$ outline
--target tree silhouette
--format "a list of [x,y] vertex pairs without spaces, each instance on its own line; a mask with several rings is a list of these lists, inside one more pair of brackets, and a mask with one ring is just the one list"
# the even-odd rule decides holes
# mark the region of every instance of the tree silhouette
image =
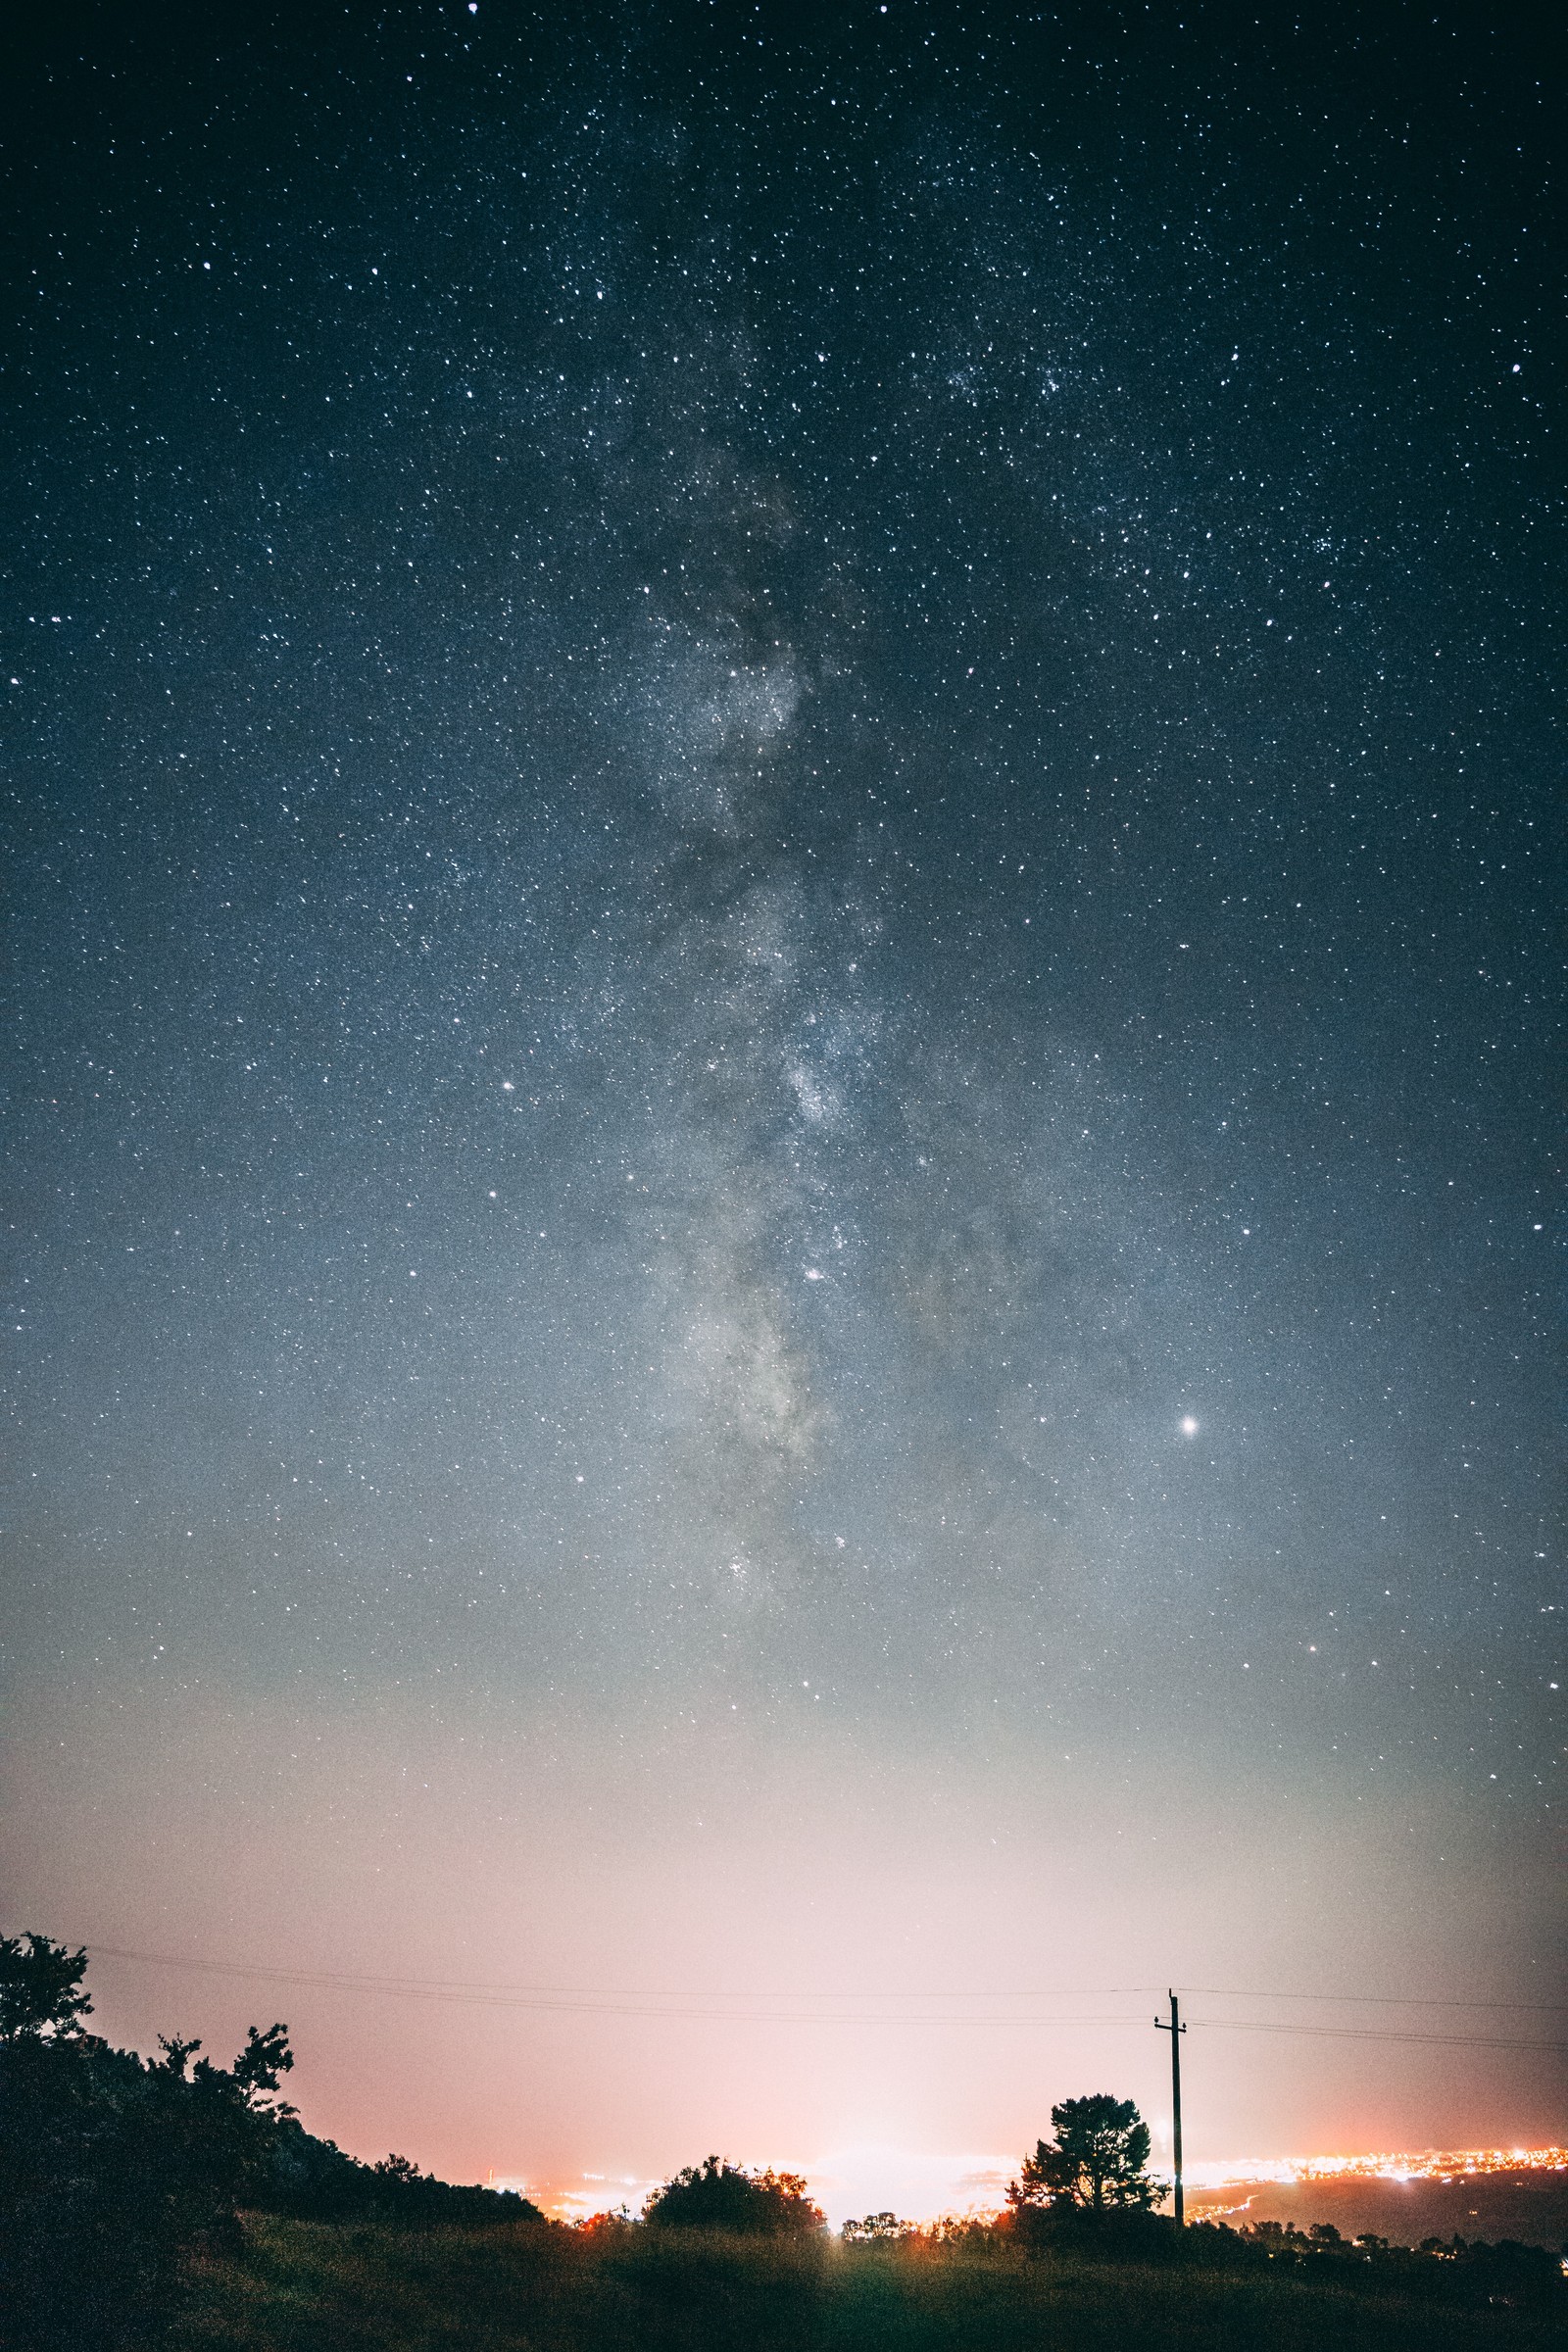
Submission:
[[857,2219],[849,2219],[843,2224],[841,2234],[844,2243],[858,2245],[872,2245],[900,2244],[918,2234],[916,2226],[900,2219],[892,2210],[885,2210]]
[[239,2209],[266,2189],[279,2136],[293,2114],[274,2094],[291,2060],[285,2028],[253,2029],[231,2069],[202,2058],[193,2038],[165,2037],[160,2056],[147,2062],[80,2029],[91,2004],[80,1986],[87,1955],[30,1934],[0,1940],[0,2341],[8,2352],[120,2352],[162,2341],[182,2295],[192,2252],[237,2242]]
[[1092,2094],[1060,2102],[1051,2109],[1055,2141],[1039,2140],[1034,2155],[1025,2158],[1019,2177],[1006,2188],[1007,2201],[1016,2213],[1048,2207],[1072,2207],[1099,2213],[1108,2209],[1149,2209],[1163,2195],[1163,2185],[1147,2175],[1152,2136],[1134,2102],[1117,2100],[1112,2094]]
[[701,2166],[685,2168],[646,2201],[644,2218],[654,2226],[708,2229],[751,2235],[808,2235],[826,2227],[824,2214],[807,2197],[805,2177],[768,2170],[755,2175],[711,2154]]
[[28,1933],[17,1937],[0,1937],[0,2041],[11,2042],[24,2036],[79,2033],[79,2019],[92,2011],[92,2002],[80,1984],[88,1963],[85,1948],[73,1952],[45,1936]]

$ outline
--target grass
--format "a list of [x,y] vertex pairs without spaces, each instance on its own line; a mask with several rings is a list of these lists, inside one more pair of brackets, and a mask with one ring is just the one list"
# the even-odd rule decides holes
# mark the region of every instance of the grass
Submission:
[[1028,2254],[997,2243],[846,2249],[835,2242],[780,2243],[641,2230],[599,2238],[526,2226],[405,2233],[378,2227],[253,2218],[242,2254],[204,2265],[192,2308],[176,2333],[177,2352],[1462,2352],[1562,2346],[1566,2334],[1557,2321],[1510,2309],[1460,2311],[1274,2272],[1238,2276]]

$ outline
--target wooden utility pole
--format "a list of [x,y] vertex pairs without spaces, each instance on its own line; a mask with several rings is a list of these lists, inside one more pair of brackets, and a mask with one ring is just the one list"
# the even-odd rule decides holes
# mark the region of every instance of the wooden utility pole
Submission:
[[1184,2203],[1180,2054],[1180,2037],[1187,2030],[1180,2020],[1178,1999],[1173,1990],[1169,1992],[1170,2020],[1154,2019],[1156,2029],[1171,2033],[1172,2070],[1174,2201],[1174,2218],[1177,2227],[1183,2227],[1185,2219]]

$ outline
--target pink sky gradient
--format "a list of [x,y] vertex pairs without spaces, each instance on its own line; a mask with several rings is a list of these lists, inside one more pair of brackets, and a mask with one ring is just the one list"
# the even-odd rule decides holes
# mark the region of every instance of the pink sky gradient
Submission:
[[[1197,1987],[1549,2000],[1512,1958],[1535,1943],[1530,1891],[1505,1886],[1463,1819],[1395,1800],[1348,1815],[1333,1790],[1125,1786],[1092,1756],[1027,1780],[996,1752],[944,1766],[884,1750],[876,1767],[822,1733],[786,1754],[730,1726],[630,1737],[579,1725],[455,1735],[436,1712],[395,1696],[326,1717],[187,1693],[177,1715],[128,1686],[53,1709],[54,1742],[36,1735],[4,1836],[11,1927],[265,1972],[245,1979],[100,1955],[90,1972],[99,2030],[142,2048],[176,2028],[223,2054],[252,2021],[287,2020],[299,2061],[289,2085],[309,2126],[365,2158],[396,2149],[449,2178],[520,2180],[562,2195],[590,2174],[628,2193],[708,2153],[806,2169],[838,2208],[995,2203],[997,2179],[1048,2127],[1053,2100],[1101,2087],[1135,2097],[1152,2125],[1156,2168],[1169,2157],[1168,2042],[1152,2031],[1155,1986],[1187,1990],[1186,2148],[1195,2171],[1251,2151],[1544,2142],[1560,2135],[1562,2061],[1551,2053],[1230,2031],[1207,2019],[1378,2024],[1545,2040],[1554,2018],[1218,1999]],[[320,1972],[444,1983],[428,1994],[291,1981]],[[1423,1905],[1443,1856],[1466,1861],[1442,1930]]]

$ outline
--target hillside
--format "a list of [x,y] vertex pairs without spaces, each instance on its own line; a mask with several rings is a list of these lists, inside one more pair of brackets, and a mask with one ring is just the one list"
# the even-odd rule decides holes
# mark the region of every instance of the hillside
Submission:
[[1381,2292],[1265,2263],[1242,2276],[1172,2264],[1150,2266],[1027,2253],[988,2237],[852,2250],[831,2242],[780,2243],[638,2229],[590,2235],[537,2224],[416,2232],[266,2219],[249,2222],[241,2254],[206,2266],[198,2301],[174,2338],[180,2352],[1541,2352],[1565,2340],[1561,2315],[1488,2301],[1454,2308],[1440,2298],[1455,2282],[1429,2263],[1426,2293]]

